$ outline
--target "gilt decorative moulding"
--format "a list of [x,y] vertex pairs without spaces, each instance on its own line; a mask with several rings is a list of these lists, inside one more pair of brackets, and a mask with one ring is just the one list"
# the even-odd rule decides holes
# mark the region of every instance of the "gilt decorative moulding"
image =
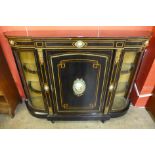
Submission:
[[73,37],[54,38],[50,37],[8,37],[9,42],[13,52],[26,96],[25,102],[31,114],[37,117],[42,117],[52,121],[59,120],[99,120],[104,121],[114,117],[120,116],[126,113],[129,108],[130,102],[129,97],[133,82],[142,58],[146,46],[147,46],[149,38],[147,37],[135,37],[109,38],[105,37],[91,38],[81,37],[83,38]]

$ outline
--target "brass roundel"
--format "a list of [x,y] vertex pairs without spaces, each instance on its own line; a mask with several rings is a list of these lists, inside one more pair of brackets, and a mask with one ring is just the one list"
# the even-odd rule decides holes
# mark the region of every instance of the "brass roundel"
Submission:
[[13,45],[11,46],[15,45],[15,41],[13,40],[9,40],[10,45]]
[[86,89],[86,85],[85,81],[81,78],[82,79],[77,78],[73,83],[73,91],[76,96],[82,96]]
[[114,87],[114,85],[112,83],[109,87],[109,91],[113,91]]
[[45,92],[48,92],[49,90],[49,88],[47,84],[45,84],[44,87]]
[[149,44],[149,40],[146,40],[144,44],[145,44],[145,46],[146,48]]

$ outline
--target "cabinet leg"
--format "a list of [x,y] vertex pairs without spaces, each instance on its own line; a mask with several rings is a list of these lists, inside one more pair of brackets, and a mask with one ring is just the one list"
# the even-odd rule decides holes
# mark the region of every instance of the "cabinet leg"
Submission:
[[100,121],[103,123],[106,121],[102,120]]
[[51,120],[51,123],[54,124],[56,122],[53,120]]

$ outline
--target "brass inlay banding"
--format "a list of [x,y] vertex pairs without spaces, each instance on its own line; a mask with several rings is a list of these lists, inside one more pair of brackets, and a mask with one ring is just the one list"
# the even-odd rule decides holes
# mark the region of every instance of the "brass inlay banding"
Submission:
[[[85,61],[95,64],[97,64],[99,71],[100,69],[100,64],[97,63],[99,62],[95,60],[83,59],[69,59],[65,60],[61,60],[61,61],[58,65],[58,76],[60,89],[60,95],[61,103],[61,107],[63,107],[63,103],[62,96],[61,91],[62,93],[62,86],[60,78],[60,67],[59,66],[63,66],[61,65],[64,64],[68,62],[73,62],[77,61],[82,62],[80,61]],[[98,78],[97,82],[98,80],[96,95],[96,100],[94,104],[95,104],[94,107],[96,106],[97,98],[98,90],[99,80],[100,74],[100,70],[97,77],[98,77],[97,80]],[[70,108],[73,109],[75,108],[76,109],[79,107],[69,107],[68,105],[69,110]],[[83,107],[83,109],[88,108],[90,107]]]
[[37,51],[38,51],[39,60],[42,65],[44,62],[43,57],[43,53],[42,49],[39,48]]

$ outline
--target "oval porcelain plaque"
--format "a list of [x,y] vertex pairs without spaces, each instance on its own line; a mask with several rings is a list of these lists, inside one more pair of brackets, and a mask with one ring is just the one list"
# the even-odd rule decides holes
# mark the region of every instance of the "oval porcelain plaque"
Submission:
[[78,96],[82,96],[86,89],[86,85],[84,80],[83,79],[79,79],[77,78],[73,83],[73,90],[75,95]]

